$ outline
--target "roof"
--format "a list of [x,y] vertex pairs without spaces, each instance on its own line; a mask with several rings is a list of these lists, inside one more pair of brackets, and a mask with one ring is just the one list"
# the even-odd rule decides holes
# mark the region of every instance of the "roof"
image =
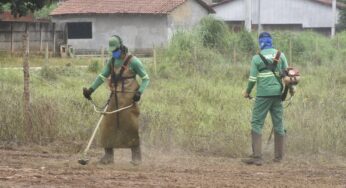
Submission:
[[15,17],[10,13],[12,12],[2,12],[4,13],[0,14],[0,21],[7,22],[49,22],[49,20],[45,19],[35,19],[32,14],[31,14],[24,16],[19,17]]
[[[59,5],[50,15],[53,16],[60,15],[83,14],[167,14],[172,11],[179,6],[186,2],[188,0],[67,0]],[[205,8],[209,12],[214,13],[215,11],[202,0],[196,0],[199,4]]]
[[[311,1],[318,2],[316,3],[321,3],[327,5],[332,5],[332,0],[309,0]],[[234,1],[235,0],[224,0],[218,3],[215,3],[208,6],[214,7]],[[340,8],[346,8],[346,4],[342,3],[338,3],[337,1],[337,7]]]

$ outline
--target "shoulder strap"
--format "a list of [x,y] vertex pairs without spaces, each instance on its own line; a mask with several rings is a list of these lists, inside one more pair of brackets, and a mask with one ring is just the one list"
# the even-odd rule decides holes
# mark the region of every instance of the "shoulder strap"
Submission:
[[125,60],[122,66],[121,67],[120,71],[118,75],[115,74],[114,69],[114,65],[115,59],[113,58],[110,60],[112,61],[111,64],[111,75],[112,81],[113,83],[117,83],[117,81],[121,78],[123,73],[125,69],[128,65],[130,61],[130,60],[132,57],[132,55],[128,55]]
[[125,60],[122,66],[121,67],[119,74],[119,79],[121,77],[125,69],[128,65],[130,61],[130,60],[132,57],[132,55],[128,55]]
[[266,58],[260,53],[258,53],[258,54],[263,62],[266,66],[269,64]]
[[258,54],[266,66],[265,70],[266,69],[268,69],[272,71],[275,77],[278,81],[280,83],[281,89],[282,91],[283,89],[283,85],[280,77],[278,77],[275,71],[278,64],[280,60],[281,53],[282,52],[278,51],[277,52],[274,59],[273,60],[273,66],[269,66],[269,63],[267,59],[260,53],[258,53]]
[[274,64],[278,65],[278,64],[280,60],[281,52],[279,51],[278,50],[273,61]]

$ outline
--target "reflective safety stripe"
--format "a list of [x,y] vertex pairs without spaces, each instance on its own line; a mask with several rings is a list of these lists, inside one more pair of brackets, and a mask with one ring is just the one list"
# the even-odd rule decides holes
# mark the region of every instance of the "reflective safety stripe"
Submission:
[[105,78],[102,74],[99,74],[99,76],[104,82],[106,80],[106,76]]
[[257,77],[250,76],[249,79],[249,81],[254,82],[256,82],[257,78]]
[[266,73],[260,73],[259,72],[258,77],[264,78],[262,77],[274,77],[274,74],[272,72],[268,72]]
[[262,76],[257,76],[261,78],[270,77],[274,77],[274,75],[260,75]]

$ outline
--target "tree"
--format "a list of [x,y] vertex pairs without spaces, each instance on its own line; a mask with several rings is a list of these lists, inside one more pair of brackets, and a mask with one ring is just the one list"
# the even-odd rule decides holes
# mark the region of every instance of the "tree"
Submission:
[[[339,13],[339,22],[337,26],[337,30],[346,30],[346,6],[345,4],[345,7],[341,8],[340,12]],[[338,0],[338,2],[346,4],[346,1],[346,0]]]
[[27,15],[28,12],[32,12],[41,8],[48,2],[50,2],[51,1],[43,0],[0,0],[0,12],[4,11],[3,10],[3,5],[8,4],[10,4],[11,14],[16,17],[19,16],[19,17]]

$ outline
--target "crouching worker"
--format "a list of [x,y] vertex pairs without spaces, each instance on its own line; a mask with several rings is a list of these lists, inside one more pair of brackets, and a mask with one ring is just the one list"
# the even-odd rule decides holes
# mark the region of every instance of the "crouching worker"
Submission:
[[[114,163],[114,148],[130,148],[132,153],[132,164],[137,165],[141,163],[141,154],[139,132],[139,108],[136,104],[140,99],[149,82],[149,77],[140,60],[136,57],[128,53],[128,48],[124,46],[120,37],[115,35],[110,38],[109,43],[109,52],[112,56],[100,74],[89,88],[83,88],[83,96],[91,101],[91,94],[106,80],[108,80],[111,92],[109,103],[106,111],[109,112],[132,105],[133,103],[133,106],[116,113],[110,114],[106,114],[102,120],[100,125],[101,137],[101,145],[103,146],[105,153],[99,163],[106,164]],[[136,75],[139,75],[142,81],[140,86],[136,80]]]
[[284,151],[284,142],[285,132],[283,122],[283,106],[281,97],[283,86],[281,80],[280,73],[287,68],[287,61],[284,54],[273,48],[271,34],[264,32],[259,35],[259,44],[261,52],[253,57],[251,64],[250,74],[247,88],[243,94],[245,98],[250,98],[250,94],[255,84],[257,85],[256,92],[256,96],[252,114],[251,125],[252,129],[251,133],[253,154],[247,159],[242,160],[244,163],[249,164],[262,165],[262,130],[267,113],[270,112],[274,130],[274,161],[279,162],[282,160]]

